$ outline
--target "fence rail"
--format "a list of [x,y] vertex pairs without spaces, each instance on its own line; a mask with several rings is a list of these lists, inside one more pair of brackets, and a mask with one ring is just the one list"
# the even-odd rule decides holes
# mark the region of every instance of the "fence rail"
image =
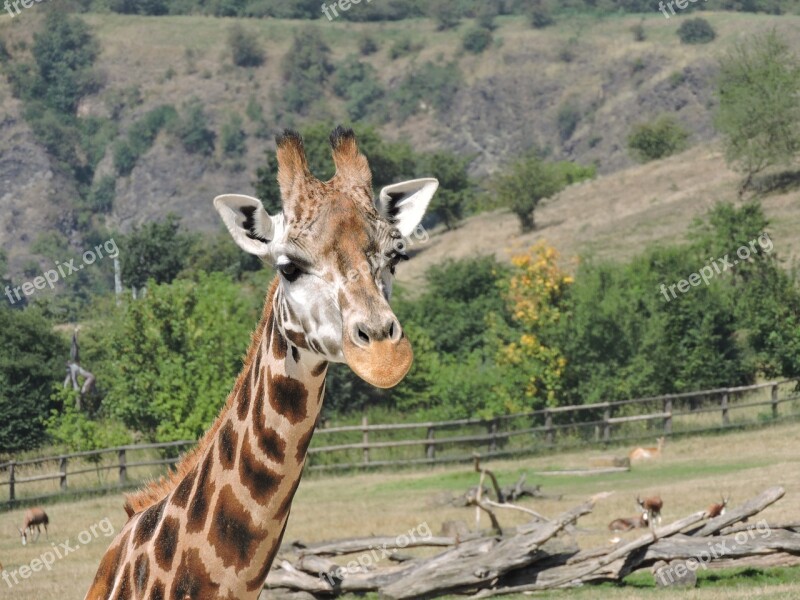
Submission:
[[[607,445],[645,438],[771,423],[800,417],[800,383],[793,379],[753,385],[576,406],[557,407],[487,419],[462,419],[449,421],[388,424],[370,424],[365,415],[360,425],[319,428],[309,451],[307,468],[312,471],[372,468],[392,466],[429,465],[469,460],[477,450],[485,457],[514,456],[590,444]],[[7,508],[60,495],[131,488],[145,480],[159,475],[180,459],[180,452],[196,444],[194,440],[155,444],[143,444],[2,463],[0,467],[0,493],[7,498],[0,505]]]

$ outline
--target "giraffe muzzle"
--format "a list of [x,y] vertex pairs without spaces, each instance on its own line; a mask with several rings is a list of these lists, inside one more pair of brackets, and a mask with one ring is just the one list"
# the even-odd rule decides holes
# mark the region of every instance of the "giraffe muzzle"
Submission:
[[356,374],[368,383],[376,387],[385,389],[396,386],[407,374],[413,362],[413,351],[408,338],[403,335],[397,324],[397,339],[386,337],[379,340],[373,339],[365,340],[356,333],[357,344],[352,336],[346,335],[344,342],[344,354],[347,363]]

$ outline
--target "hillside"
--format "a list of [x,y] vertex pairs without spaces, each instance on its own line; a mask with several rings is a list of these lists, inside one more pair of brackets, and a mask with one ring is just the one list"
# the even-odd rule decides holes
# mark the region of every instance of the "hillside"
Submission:
[[[457,259],[478,255],[492,254],[501,260],[506,260],[542,239],[560,251],[566,269],[575,270],[578,255],[604,259],[622,259],[634,256],[651,244],[670,244],[686,240],[692,220],[703,215],[717,202],[735,200],[741,176],[726,167],[722,154],[717,144],[703,144],[679,155],[644,165],[630,167],[569,188],[540,207],[536,213],[538,227],[536,231],[521,236],[517,218],[508,211],[502,210],[470,217],[456,231],[434,231],[428,243],[419,245],[413,260],[398,269],[398,279],[409,288],[423,281],[426,269],[445,258]],[[800,214],[797,210],[800,191],[772,194],[762,199],[762,206],[771,223],[769,232],[777,253],[790,265],[797,266],[800,256]]]
[[[773,27],[786,32],[797,31],[800,17],[706,13],[720,36],[712,45],[681,46],[675,33],[680,19],[666,20],[656,12],[643,18],[648,39],[635,43],[630,29],[641,16],[595,18],[576,16],[543,30],[533,30],[519,17],[500,17],[492,46],[480,56],[464,52],[460,38],[471,23],[465,21],[455,30],[438,32],[429,20],[372,24],[337,22],[312,25],[329,46],[334,66],[358,51],[358,39],[367,32],[379,39],[380,51],[362,59],[376,67],[382,85],[391,92],[407,74],[429,60],[441,65],[455,62],[465,78],[447,110],[438,113],[424,101],[411,119],[380,123],[380,132],[388,139],[409,141],[419,151],[444,148],[475,157],[471,169],[480,180],[529,147],[548,148],[553,157],[597,164],[600,173],[622,173],[633,164],[624,147],[631,125],[670,112],[692,133],[692,143],[706,143],[714,138],[711,119],[716,56],[739,36]],[[293,124],[289,118],[275,119],[282,84],[281,63],[303,21],[249,20],[242,26],[257,33],[267,53],[263,67],[239,68],[232,66],[227,35],[236,20],[202,17],[150,17],[84,14],[100,44],[98,91],[80,102],[79,115],[112,119],[123,136],[134,122],[156,106],[168,103],[180,108],[189,97],[198,97],[216,133],[233,113],[243,116],[247,152],[235,162],[221,156],[192,156],[163,132],[128,176],[117,179],[113,210],[104,219],[108,229],[125,232],[135,225],[177,212],[190,230],[215,231],[220,227],[209,200],[222,191],[253,193],[254,175],[272,141],[265,133],[305,122],[345,120],[342,100],[327,90],[319,113]],[[8,252],[11,271],[19,271],[30,257],[30,244],[56,230],[78,250],[82,243],[75,227],[76,187],[38,143],[23,116],[25,104],[13,98],[7,81],[0,77],[0,248]],[[667,204],[650,192],[618,201],[627,207],[615,216],[636,215],[638,240],[665,229],[659,211],[693,204],[685,181],[677,181],[679,190]],[[542,232],[568,238],[578,232],[585,243],[610,237],[619,223],[596,216],[590,221],[570,221],[570,211],[555,213],[558,202],[541,214]],[[28,58],[32,35],[41,22],[41,11],[30,10],[14,19],[0,16],[0,32],[13,62]],[[498,251],[507,238],[506,216],[487,215],[470,222],[449,240],[472,232],[471,242],[480,252]],[[573,133],[560,132],[557,118],[567,105],[578,116]],[[393,41],[408,37],[415,51],[392,61],[388,53]],[[601,179],[582,189],[613,198],[605,183],[625,188],[623,179]],[[114,172],[110,148],[95,172],[95,181]],[[261,107],[266,121],[261,125],[244,116],[253,101]],[[668,163],[692,169],[696,155],[691,152]],[[733,175],[721,175],[726,189],[732,186]],[[568,199],[583,192],[569,191],[561,202],[578,203]],[[714,169],[722,164],[717,157],[710,164]],[[563,234],[553,224],[563,220]]]

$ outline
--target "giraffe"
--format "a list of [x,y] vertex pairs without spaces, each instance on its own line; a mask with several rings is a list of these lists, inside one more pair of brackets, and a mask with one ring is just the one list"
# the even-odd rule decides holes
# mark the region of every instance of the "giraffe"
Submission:
[[390,306],[391,282],[397,264],[406,258],[403,241],[417,228],[439,184],[435,179],[421,179],[390,185],[373,201],[370,169],[352,130],[339,127],[330,135],[336,174],[325,183],[310,174],[301,137],[289,129],[276,138],[282,213],[270,216],[259,200],[241,195],[219,195],[213,203],[236,243],[245,251],[264,258],[279,271],[267,291],[264,309],[237,380],[219,416],[194,449],[184,457],[173,472],[126,498],[127,521],[105,554],[85,600],[255,600],[259,595],[282,538],[321,406],[328,363],[345,363],[366,382],[385,389],[401,382],[414,359],[411,346]]

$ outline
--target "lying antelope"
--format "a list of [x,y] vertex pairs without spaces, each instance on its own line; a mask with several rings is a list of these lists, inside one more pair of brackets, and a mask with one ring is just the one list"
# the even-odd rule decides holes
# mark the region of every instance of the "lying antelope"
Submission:
[[22,529],[17,528],[21,536],[22,544],[26,545],[29,534],[32,537],[34,526],[37,531],[36,538],[31,541],[36,542],[39,538],[42,524],[45,529],[46,535],[49,539],[48,527],[49,523],[49,517],[42,508],[33,508],[27,510],[24,515],[24,520]]
[[632,518],[618,518],[609,523],[608,528],[611,531],[621,531],[623,532],[630,531],[636,528],[648,528],[648,516],[646,512],[636,517]]
[[728,497],[721,497],[721,503],[714,503],[709,506],[706,511],[706,518],[714,518],[721,515],[725,515],[726,506],[730,499],[729,495]]
[[643,500],[637,496],[637,503],[646,515],[649,524],[656,525],[661,522],[661,510],[663,506],[663,501],[660,496],[656,496],[648,497]]
[[665,440],[664,436],[657,439],[658,444],[657,447],[640,447],[636,448],[629,453],[629,458],[631,462],[639,460],[659,459],[661,456]]

